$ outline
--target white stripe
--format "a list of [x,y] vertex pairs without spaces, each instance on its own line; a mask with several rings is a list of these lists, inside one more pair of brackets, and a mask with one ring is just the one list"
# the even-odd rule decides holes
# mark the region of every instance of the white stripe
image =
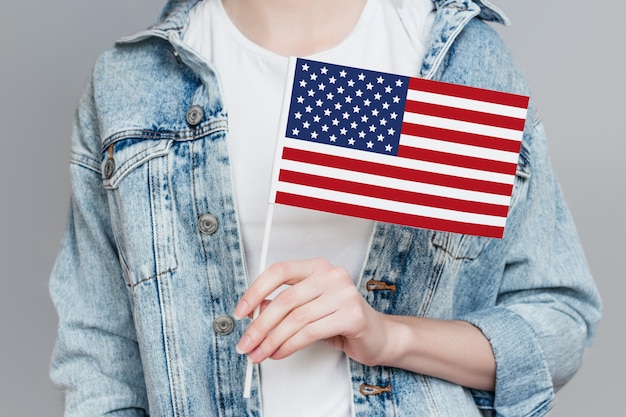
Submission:
[[401,135],[400,143],[405,146],[416,148],[425,149],[466,156],[517,164],[518,158],[518,153],[491,149],[487,148],[450,142],[408,135]]
[[362,173],[353,171],[288,160],[284,160],[281,164],[281,169],[308,174],[377,186],[424,194],[457,199],[461,200],[485,203],[494,205],[509,206],[510,202],[510,196],[501,195],[442,186],[412,181],[397,179],[378,175]]
[[338,146],[323,144],[303,140],[284,138],[284,146],[296,149],[305,150],[323,154],[336,156],[399,167],[416,170],[485,181],[507,184],[513,184],[515,176],[478,170],[416,160],[388,155],[383,155],[371,152],[356,150]]
[[472,99],[462,98],[440,94],[408,89],[407,100],[422,102],[451,107],[476,111],[511,117],[521,119],[525,119],[527,114],[527,109],[518,107],[481,101]]
[[506,221],[506,217],[493,216],[462,212],[450,210],[397,202],[377,198],[367,197],[346,193],[287,183],[278,183],[277,190],[293,194],[300,195],[365,207],[414,215],[446,220],[456,221],[465,223],[504,227]]
[[519,130],[503,128],[451,119],[406,112],[403,121],[406,122],[445,129],[495,137],[517,141],[521,141],[523,136],[523,131]]

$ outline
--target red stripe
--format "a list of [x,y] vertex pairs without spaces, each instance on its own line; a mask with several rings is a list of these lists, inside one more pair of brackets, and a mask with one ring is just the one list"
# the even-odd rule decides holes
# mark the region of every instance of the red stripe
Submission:
[[322,154],[304,150],[289,148],[283,148],[282,159],[353,171],[406,180],[467,190],[510,196],[512,192],[513,185],[466,178],[417,170],[384,164],[353,159],[332,155]]
[[511,175],[515,174],[517,166],[515,163],[496,161],[480,158],[418,148],[400,145],[398,149],[398,156],[400,157],[424,161],[446,165],[474,169],[484,171]]
[[279,204],[283,204],[326,212],[390,223],[414,227],[457,233],[497,238],[501,238],[504,231],[504,227],[482,225],[445,220],[390,211],[360,206],[339,202],[325,200],[281,192],[277,192],[275,202]]
[[527,109],[530,97],[515,94],[479,88],[428,80],[421,78],[410,78],[409,83],[409,89],[464,98],[505,105]]
[[491,149],[517,153],[520,151],[521,141],[509,140],[496,137],[487,136],[463,132],[433,127],[408,123],[404,122],[402,126],[402,134],[450,142],[455,143],[468,145]]
[[508,206],[463,200],[452,198],[413,192],[386,187],[378,186],[303,173],[285,170],[281,170],[279,174],[279,181],[318,188],[371,197],[392,201],[469,213],[506,217],[508,212]]
[[405,106],[405,112],[437,117],[479,124],[521,131],[524,129],[525,119],[523,119],[466,109],[416,101],[407,100]]

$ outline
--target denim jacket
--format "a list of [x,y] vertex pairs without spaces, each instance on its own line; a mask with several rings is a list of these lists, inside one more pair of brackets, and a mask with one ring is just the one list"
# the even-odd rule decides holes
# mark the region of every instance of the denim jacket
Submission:
[[[190,8],[196,1],[169,1],[158,24],[145,31],[122,40],[100,58],[81,99],[72,136],[71,157],[72,196],[66,233],[50,282],[51,295],[59,315],[58,337],[52,360],[51,378],[65,394],[66,416],[206,416],[237,417],[261,415],[258,373],[255,373],[251,399],[242,398],[246,359],[234,349],[248,322],[231,319],[236,302],[247,288],[247,275],[231,181],[228,148],[228,120],[218,76],[212,66],[182,42]],[[531,100],[504,238],[491,239],[377,223],[372,231],[369,249],[357,286],[367,302],[383,313],[468,321],[480,329],[491,343],[497,366],[495,392],[474,391],[446,381],[390,367],[364,365],[348,360],[354,416],[542,416],[548,411],[556,390],[574,376],[600,317],[600,302],[571,218],[549,161],[543,127]],[[485,21],[507,22],[500,12],[484,0],[436,0],[437,12],[420,77],[528,95],[528,86],[502,42]]]

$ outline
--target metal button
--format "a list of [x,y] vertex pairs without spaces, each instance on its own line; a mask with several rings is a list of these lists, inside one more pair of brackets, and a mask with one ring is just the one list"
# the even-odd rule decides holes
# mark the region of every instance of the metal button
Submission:
[[229,334],[233,331],[234,327],[234,320],[230,316],[226,315],[220,315],[214,320],[213,325],[214,331],[218,334],[224,336]]
[[201,233],[210,235],[216,232],[218,228],[218,221],[216,217],[211,214],[203,214],[198,220],[198,227]]
[[104,178],[106,179],[110,179],[114,172],[115,168],[115,162],[113,158],[109,157],[106,161],[104,165]]
[[191,126],[196,126],[202,121],[204,114],[202,107],[198,105],[194,105],[189,108],[189,109],[187,113],[186,118],[187,123]]

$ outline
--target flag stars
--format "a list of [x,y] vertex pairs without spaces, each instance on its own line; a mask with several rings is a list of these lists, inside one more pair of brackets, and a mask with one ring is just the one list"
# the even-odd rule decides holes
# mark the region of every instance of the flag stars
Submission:
[[400,96],[399,98],[396,94],[396,96],[394,96],[392,100],[393,100],[393,103],[399,103],[400,101]]
[[321,74],[326,75],[328,71],[327,67],[322,67],[320,70]]
[[384,140],[384,136],[383,134],[379,134],[377,137],[377,139],[379,142],[383,142]]
[[358,125],[358,123],[356,122],[352,122],[351,121],[350,126],[353,129],[357,129]]
[[388,86],[385,87],[385,92],[387,93],[391,93],[392,91],[392,87],[388,85]]
[[391,128],[389,128],[388,131],[388,135],[393,136],[395,133],[395,129]]
[[373,89],[373,85],[372,83],[368,83],[367,85],[366,83],[366,88],[367,90],[371,90]]
[[375,132],[376,130],[376,126],[372,124],[372,125],[369,126],[369,131],[371,132]]
[[380,75],[377,79],[377,83],[380,84],[382,84],[384,82],[384,78],[381,76]]
[[318,85],[318,89],[321,91],[324,91],[326,87],[327,86],[323,83],[321,83]]
[[316,132],[312,132],[311,134],[311,138],[313,139],[317,139],[318,135],[318,133]]
[[377,93],[374,94],[374,99],[377,100],[381,100],[382,95],[381,94],[377,92]]
[[379,113],[379,110],[378,109],[374,109],[370,112],[372,112],[372,116],[377,117]]
[[328,100],[332,100],[334,97],[333,93],[329,92],[328,94],[327,92],[327,96],[326,94]]
[[388,110],[390,105],[388,102],[386,102],[382,104],[382,106],[384,110]]
[[348,112],[344,112],[342,115],[343,119],[349,119],[350,116]]
[[329,128],[329,126],[325,124],[321,127],[321,128],[323,132],[328,132]]
[[302,65],[302,70],[304,71],[308,71],[309,67],[309,65],[305,63],[305,64]]
[[357,97],[361,97],[363,94],[362,90],[358,89],[360,90],[356,90],[355,93],[355,94]]
[[326,108],[324,111],[324,115],[328,117],[331,116],[332,112],[329,108]]
[[319,115],[315,115],[313,119],[315,121],[313,122],[319,123],[321,119]]
[[300,87],[304,87],[302,88],[306,87],[307,83],[305,80],[301,80],[299,83]]
[[313,97],[315,95],[315,91],[312,89],[311,88],[308,92],[308,96],[311,97]]
[[367,115],[363,115],[361,118],[361,121],[365,123],[367,122],[369,118],[368,117]]
[[361,138],[365,138],[366,134],[364,131],[360,131],[358,135],[360,139]]
[[346,96],[345,98],[345,102],[347,103],[351,103],[353,99],[352,98],[351,96]]
[[345,90],[344,88],[340,86],[340,87],[337,88],[337,93],[339,94],[343,94]]
[[354,87],[355,83],[355,81],[351,79],[351,81],[350,79],[347,83],[349,87]]
[[337,79],[333,76],[332,75],[329,79],[329,83],[331,84],[335,84]]
[[332,125],[334,126],[338,126],[339,124],[339,120],[336,118],[335,117],[332,121]]
[[361,72],[358,76],[358,79],[361,81],[365,80],[365,75],[362,73]]
[[368,149],[374,148],[373,147],[374,143],[372,141],[368,141],[367,144],[366,143]]
[[369,106],[371,105],[371,101],[369,99],[365,99],[367,100],[364,100],[363,104],[365,105],[363,106]]
[[343,135],[347,135],[347,129],[345,128],[341,128],[340,130],[340,134]]
[[307,113],[311,113],[312,111],[312,107],[309,105],[308,104],[305,108],[305,110]]
[[310,75],[310,79],[314,81],[317,80],[317,76],[318,78],[317,74],[313,73]]
[[403,84],[402,80],[398,79],[395,83],[395,84],[397,87],[401,87]]
[[300,96],[297,98],[297,102],[300,104],[304,103],[304,99],[305,101],[304,97]]
[[297,119],[301,119],[302,115],[300,112],[296,112],[294,115],[295,118]]
[[345,78],[347,76],[347,72],[345,70],[341,70],[339,74],[341,78]]
[[355,140],[352,138],[351,137],[348,141],[349,146],[350,145],[354,145],[355,144]]
[[300,131],[298,130],[300,129],[295,128],[293,130],[292,128],[292,133],[294,136],[298,136]]
[[355,113],[359,113],[361,109],[358,105],[353,107],[353,112]]
[[397,117],[397,113],[393,112],[390,115],[391,119],[395,120]]
[[336,138],[337,140],[336,134],[335,136],[334,134],[329,137],[329,138],[331,142],[336,142]]
[[340,103],[335,103],[334,106],[336,110],[340,110],[342,108],[342,104]]
[[391,152],[393,148],[392,145],[389,144],[385,146],[385,150],[388,152]]
[[303,128],[308,129],[310,127],[310,123],[307,121],[306,120],[303,124]]
[[324,102],[320,99],[319,98],[316,102],[316,106],[321,107],[322,107],[323,103]]

